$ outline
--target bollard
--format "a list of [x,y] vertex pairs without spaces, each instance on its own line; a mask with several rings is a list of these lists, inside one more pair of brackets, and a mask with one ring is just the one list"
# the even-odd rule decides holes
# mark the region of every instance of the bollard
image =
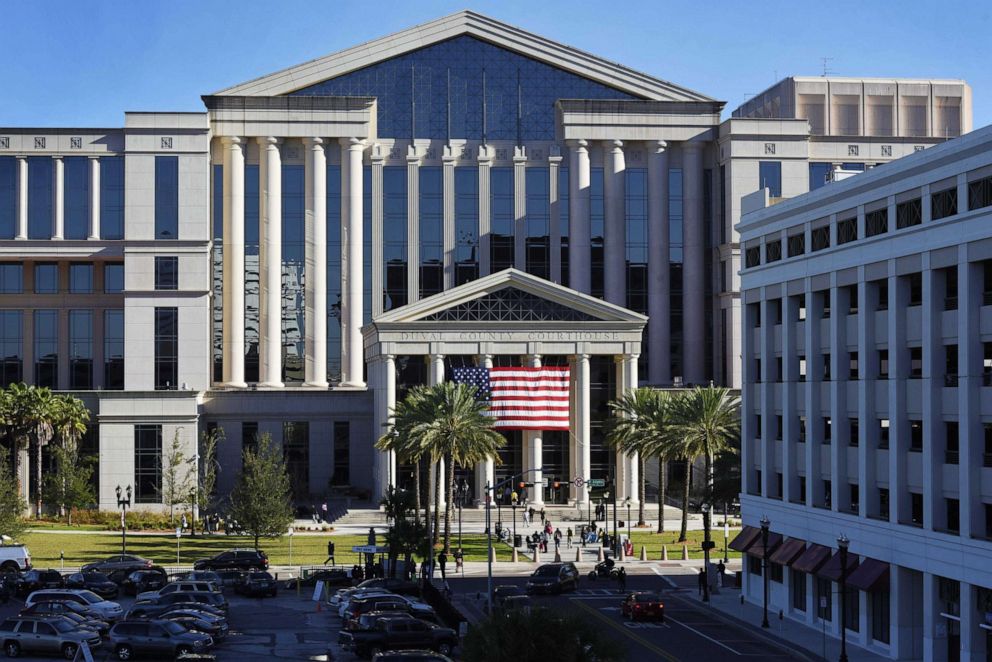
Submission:
[[663,545],[662,548],[662,553],[661,560],[664,561],[668,561],[669,559],[668,551],[667,549],[667,545]]
[[689,559],[689,555],[688,548],[686,544],[682,544],[682,560],[687,560]]
[[582,558],[581,552],[581,548],[580,547],[576,547],[576,551],[575,562],[581,562]]
[[648,559],[646,548],[643,544],[642,546],[639,560],[643,561],[647,561]]
[[518,550],[515,548],[513,548],[511,562],[515,563],[519,562]]
[[489,558],[492,562],[496,562],[497,559],[495,549],[493,546],[490,546],[489,551]]
[[536,563],[540,563],[540,548],[535,548],[534,551],[533,558],[533,562]]
[[557,563],[561,563],[562,561],[560,553],[557,549],[554,558],[554,562]]
[[624,548],[621,545],[619,553],[619,557],[618,559],[620,563],[622,563],[626,561],[626,556]]
[[604,548],[601,546],[598,547],[598,552],[597,561],[602,563],[605,559]]

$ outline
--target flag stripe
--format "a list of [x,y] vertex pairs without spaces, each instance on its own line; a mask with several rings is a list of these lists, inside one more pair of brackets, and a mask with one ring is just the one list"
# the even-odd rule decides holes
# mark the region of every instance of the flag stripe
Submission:
[[489,415],[495,418],[494,427],[503,430],[569,430],[570,409],[569,394],[570,389],[569,368],[555,367],[541,368],[519,367],[501,367],[489,369],[478,367],[454,368],[454,381],[475,386],[479,398],[488,402],[490,406]]

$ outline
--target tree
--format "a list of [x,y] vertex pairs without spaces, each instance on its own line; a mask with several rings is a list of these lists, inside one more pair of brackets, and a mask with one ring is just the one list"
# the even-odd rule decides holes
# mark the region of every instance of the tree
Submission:
[[[210,511],[214,504],[216,483],[219,466],[217,459],[217,446],[225,437],[222,429],[218,428],[211,431],[205,431],[201,434],[198,458],[198,478],[191,487],[190,503],[196,506],[198,516],[202,517]],[[193,532],[195,536],[195,525]]]
[[413,497],[410,491],[390,486],[386,495],[381,502],[386,516],[392,523],[385,535],[385,540],[389,550],[388,555],[390,562],[390,576],[395,578],[397,561],[402,554],[406,565],[412,563],[413,555],[422,549],[426,533],[426,527],[420,523],[418,517],[411,521],[410,516],[411,511],[415,511]]
[[243,455],[243,465],[230,496],[231,508],[230,514],[254,539],[255,549],[261,537],[277,537],[286,532],[293,519],[290,479],[281,453],[272,442],[268,433],[259,436],[256,450],[246,450]]
[[169,508],[170,522],[175,523],[175,508],[180,507],[188,503],[195,487],[193,479],[191,465],[193,458],[188,457],[182,446],[179,431],[177,430],[163,455],[161,497],[163,505]]
[[595,627],[581,616],[567,615],[542,607],[535,607],[529,610],[512,610],[491,615],[485,620],[469,629],[462,643],[462,658],[468,662],[545,662],[549,659],[571,662],[619,662],[627,659],[626,652],[619,642],[606,637],[601,627]]
[[90,506],[96,502],[96,493],[91,481],[94,469],[92,457],[81,461],[77,449],[72,446],[53,445],[51,453],[55,466],[55,472],[45,478],[45,501],[58,505],[61,516],[66,516],[71,527],[73,510]]
[[27,448],[32,458],[35,477],[35,487],[32,500],[35,505],[35,514],[40,517],[42,502],[42,449],[51,439],[54,433],[52,423],[54,409],[52,392],[48,389],[22,384],[11,384],[6,390],[0,404],[4,408],[0,417],[3,427],[3,436],[11,440],[12,466],[14,479],[20,482],[20,451]]
[[0,454],[0,536],[6,536],[12,539],[17,539],[26,528],[26,524],[22,517],[27,507],[25,500],[21,497],[19,484],[11,470],[7,458]]

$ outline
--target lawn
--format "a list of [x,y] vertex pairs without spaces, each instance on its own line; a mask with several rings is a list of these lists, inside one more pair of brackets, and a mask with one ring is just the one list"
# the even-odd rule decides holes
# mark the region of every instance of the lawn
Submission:
[[[649,560],[655,561],[661,559],[661,549],[663,545],[667,545],[670,560],[681,560],[682,544],[677,542],[679,530],[676,525],[673,529],[666,521],[666,532],[659,534],[654,532],[657,524],[653,524],[651,529],[634,529],[632,536],[635,550],[635,556],[638,557],[642,546],[646,547]],[[690,559],[703,559],[701,544],[703,538],[703,531],[687,531],[687,543]],[[715,560],[718,555],[722,558],[724,546],[724,539],[722,527],[718,527],[711,530],[711,539],[716,543],[716,547],[711,553],[711,558]],[[730,528],[728,542],[733,540],[740,529]],[[729,550],[729,558],[739,558],[741,553]]]
[[[64,553],[65,566],[75,566],[106,557],[121,550],[121,538],[119,534],[101,533],[37,533],[25,533],[19,538],[30,550],[33,564],[37,567],[60,567],[60,553]],[[333,540],[336,547],[336,564],[352,565],[359,561],[357,553],[351,551],[352,546],[366,545],[367,537],[359,535],[295,535],[292,540],[292,565],[320,565],[325,561],[327,540]],[[253,539],[248,537],[219,535],[207,536],[198,535],[194,537],[183,536],[179,541],[179,565],[189,565],[194,561],[234,547],[253,547]],[[156,535],[132,535],[127,537],[127,551],[150,559],[159,564],[174,565],[177,561],[177,541],[174,534]],[[260,548],[266,552],[272,565],[290,565],[290,536],[284,536],[278,539],[261,539]],[[485,561],[486,539],[480,533],[463,537],[465,557],[468,561]],[[511,549],[505,543],[496,543],[497,561],[510,561]],[[457,544],[456,535],[452,540],[453,549]]]

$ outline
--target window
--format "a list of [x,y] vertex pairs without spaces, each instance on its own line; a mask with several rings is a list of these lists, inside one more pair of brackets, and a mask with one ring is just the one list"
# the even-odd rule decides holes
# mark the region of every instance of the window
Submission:
[[877,210],[865,213],[865,231],[866,237],[874,236],[886,233],[888,229],[888,221],[887,208],[882,208]]
[[780,415],[776,415],[776,440],[782,440],[783,436],[783,426],[784,428],[783,417]]
[[923,351],[921,347],[910,347],[910,379],[919,379],[922,377],[923,361]]
[[942,274],[944,277],[945,294],[944,303],[944,310],[956,310],[958,307],[958,275],[956,267],[953,267],[942,270]]
[[178,307],[156,307],[155,312],[155,359],[154,386],[156,390],[173,390],[177,389],[178,371]]
[[890,419],[879,419],[879,434],[878,449],[888,449],[890,441]]
[[888,520],[890,515],[889,504],[889,492],[888,488],[879,488],[878,493],[879,515],[880,519]]
[[945,374],[944,385],[948,387],[956,387],[958,384],[958,345],[954,344],[944,345],[945,363]]
[[13,383],[21,382],[23,375],[23,312],[19,310],[0,310],[0,386],[6,387]]
[[860,495],[859,485],[852,482],[849,486],[849,497],[850,511],[855,514],[859,513]]
[[[479,240],[478,234],[479,194],[479,172],[477,168],[467,168],[457,167],[455,173],[455,286],[477,279],[479,266],[478,260]],[[563,262],[563,272],[567,270],[567,262]],[[563,253],[568,249],[563,247]],[[558,207],[561,211],[561,202]],[[565,183],[567,191],[567,179]]]
[[350,421],[335,421],[333,425],[333,454],[334,462],[331,480],[332,485],[348,485],[350,481]]
[[28,173],[28,239],[51,239],[53,224],[53,170],[54,162],[50,156],[27,157]]
[[823,381],[831,381],[831,356],[828,352],[823,355]]
[[490,169],[491,201],[491,221],[490,246],[491,274],[513,266],[515,262],[514,239],[514,177],[512,168],[500,167],[494,167]]
[[983,345],[983,386],[992,386],[992,342],[985,342]]
[[857,218],[849,218],[838,221],[838,228],[837,232],[838,238],[838,244],[845,244],[857,240]]
[[124,156],[118,156],[110,157],[104,156],[99,158],[101,191],[100,198],[100,238],[106,240],[120,240],[124,238]]
[[922,277],[920,273],[915,273],[908,276],[910,288],[909,306],[922,305]]
[[798,498],[793,498],[793,501],[800,503],[806,503],[806,480],[805,476],[798,476],[799,484]]
[[910,420],[910,445],[909,450],[915,452],[922,452],[923,448],[923,426],[921,420]]
[[755,429],[757,432],[757,437],[759,438],[763,435],[762,428],[762,418],[760,414],[755,415]]
[[55,389],[59,388],[58,369],[58,347],[59,343],[58,330],[59,324],[58,317],[60,313],[56,310],[34,310],[34,346],[35,360],[34,373],[35,385]]
[[759,163],[759,181],[758,188],[768,188],[770,198],[778,198],[782,197],[782,166],[781,162],[773,161],[763,161]]
[[982,208],[992,205],[992,175],[969,183],[968,187],[969,197],[969,204],[968,209],[971,210]]
[[849,418],[849,446],[856,447],[859,445],[859,419],[855,418]]
[[923,526],[923,493],[910,492],[911,502],[911,522],[909,523],[919,526]]
[[935,193],[931,191],[931,216],[932,220],[937,220],[957,214],[957,187],[952,187]]
[[243,421],[241,429],[242,433],[242,453],[249,452],[253,453],[257,452],[258,434],[258,422]]
[[748,268],[758,266],[760,263],[760,246],[747,247],[745,251],[745,267]]
[[878,296],[878,302],[877,311],[884,311],[888,310],[889,293],[888,290],[888,281],[884,279],[875,282],[876,291]]
[[59,265],[47,262],[43,262],[34,265],[34,294],[58,294],[59,290]]
[[857,351],[851,351],[849,354],[849,379],[856,380],[859,378],[859,359]]
[[760,358],[755,358],[755,371],[756,379],[755,381],[759,383],[763,381],[762,366]]
[[984,306],[992,304],[992,260],[982,260],[983,274],[983,298],[982,305]]
[[807,364],[805,355],[799,355],[798,360],[799,381],[806,381],[807,377]]
[[799,233],[788,236],[788,257],[794,257],[805,254],[805,233]]
[[424,298],[443,291],[444,287],[443,236],[443,189],[442,168],[433,166],[421,166],[419,170],[419,238],[420,242],[419,287],[420,298]]
[[762,576],[762,558],[752,555],[748,555],[748,573],[752,575],[758,576]]
[[[527,272],[545,279],[550,278],[550,199],[549,189],[550,183],[549,168],[535,167],[525,169],[525,263]],[[632,230],[630,214],[633,210],[631,185],[635,179],[641,184],[642,193],[646,196],[644,177],[635,177],[632,170],[628,168],[627,173],[628,186],[624,189],[627,191],[628,233]]]
[[782,583],[784,575],[783,566],[779,564],[769,562],[769,577],[770,581],[778,583]]
[[816,300],[820,303],[822,312],[821,317],[823,319],[829,319],[831,316],[831,299],[829,291],[822,291],[814,294]]
[[106,263],[104,266],[104,292],[108,294],[123,293],[124,289],[124,265],[121,263]]
[[817,616],[821,619],[828,622],[832,621],[832,601],[833,595],[832,582],[828,579],[815,577],[815,605],[817,609]]
[[850,631],[855,632],[859,632],[860,628],[860,591],[848,585],[844,596],[845,612],[845,628]]
[[776,357],[776,377],[775,381],[783,381],[784,374],[783,367],[783,357]]
[[770,316],[769,314],[771,324],[776,325],[781,324],[783,316],[782,314],[783,308],[781,299],[773,299],[769,301]]
[[832,163],[825,163],[811,162],[809,165],[809,190],[813,191],[827,184],[830,180],[832,169]]
[[945,499],[946,517],[946,528],[948,532],[959,533],[960,529],[960,502],[958,499],[950,498]]
[[294,498],[298,500],[307,498],[310,494],[310,486],[309,473],[310,463],[309,422],[283,422],[283,453],[287,472],[289,476]]
[[824,507],[828,509],[832,508],[832,484],[831,480],[822,480],[823,490],[823,499]]
[[846,288],[848,296],[848,315],[854,315],[858,313],[859,304],[858,285],[851,285]]
[[93,263],[71,263],[69,267],[69,277],[70,275],[69,289],[70,293],[77,294],[88,294],[93,292]]
[[992,467],[992,424],[987,423],[983,425],[984,439],[983,466],[987,468]]
[[797,302],[797,321],[805,321],[807,313],[806,308],[806,298],[804,294],[796,296]]
[[154,268],[155,290],[178,290],[178,256],[155,256],[154,261]]
[[823,226],[821,227],[813,228],[811,232],[812,251],[816,252],[830,247],[830,230],[829,226]]
[[159,503],[162,483],[162,425],[136,425],[134,429],[134,484],[135,490],[134,497],[135,503]]
[[876,641],[887,644],[890,642],[890,595],[888,590],[882,590],[869,593],[869,605],[871,616],[871,623],[870,628],[871,638]]
[[408,300],[407,262],[408,258],[407,201],[407,171],[405,167],[388,166],[383,168],[383,228],[384,232],[383,245],[383,273],[384,293],[383,310],[390,310],[405,305]]
[[945,424],[945,464],[957,465],[959,462],[959,423],[956,421],[947,421]]
[[765,248],[765,256],[766,262],[773,262],[781,260],[782,256],[782,252],[781,239],[778,240],[766,241]]
[[879,366],[878,379],[883,380],[889,379],[889,359],[888,350],[878,350],[878,356]]
[[64,238],[68,240],[86,240],[89,234],[89,159],[85,157],[64,157],[64,197],[63,201],[64,217]]
[[89,310],[69,310],[69,388],[75,390],[88,390],[93,388],[93,313]]
[[5,294],[20,294],[23,290],[23,268],[21,263],[4,263],[0,265],[0,293]]
[[124,386],[124,310],[106,310],[104,320],[104,388],[111,390],[123,390]]
[[898,229],[902,229],[913,226],[918,225],[922,223],[922,207],[920,198],[916,198],[911,200],[896,204],[896,220]]
[[155,156],[155,239],[164,240],[173,240],[178,239],[178,209],[179,205],[178,164],[178,156]]
[[823,417],[822,421],[823,425],[823,444],[831,444],[832,426],[832,421],[830,417]]
[[798,416],[798,430],[797,443],[805,443],[806,439],[806,416]]
[[12,156],[0,156],[0,239],[13,239],[16,233],[17,200],[18,192],[17,160]]

